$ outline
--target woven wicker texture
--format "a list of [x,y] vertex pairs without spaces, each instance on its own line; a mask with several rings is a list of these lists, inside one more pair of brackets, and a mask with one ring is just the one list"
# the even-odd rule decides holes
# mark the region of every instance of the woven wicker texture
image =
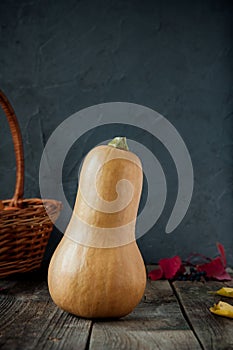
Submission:
[[4,200],[0,202],[0,278],[14,273],[31,271],[40,267],[50,234],[53,228],[53,223],[58,217],[61,210],[61,203],[55,200],[42,200],[38,198],[23,199],[24,181],[24,164],[22,139],[18,122],[13,109],[9,101],[0,89],[0,104],[6,115],[12,136],[16,160],[16,183],[14,195],[12,199]]

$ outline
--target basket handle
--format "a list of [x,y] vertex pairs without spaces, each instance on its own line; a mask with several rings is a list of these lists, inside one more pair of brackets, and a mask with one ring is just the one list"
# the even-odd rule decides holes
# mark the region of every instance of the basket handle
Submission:
[[24,166],[23,147],[22,138],[19,125],[16,117],[15,113],[11,104],[3,92],[0,89],[0,104],[7,118],[11,133],[13,141],[16,161],[16,180],[15,191],[12,199],[9,205],[15,207],[20,206],[20,203],[23,198],[24,188]]

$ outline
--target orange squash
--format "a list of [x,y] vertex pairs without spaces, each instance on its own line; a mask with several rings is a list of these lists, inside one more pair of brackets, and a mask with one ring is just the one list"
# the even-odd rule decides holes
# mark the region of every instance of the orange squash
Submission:
[[81,172],[78,192],[72,217],[64,235],[51,260],[48,273],[48,283],[51,296],[54,302],[61,308],[75,315],[88,318],[112,318],[125,316],[133,310],[140,301],[144,292],[146,281],[146,275],[144,263],[135,240],[135,224],[142,187],[143,174],[140,160],[136,155],[128,151],[125,138],[117,138],[107,145],[98,146],[89,152],[84,161]]

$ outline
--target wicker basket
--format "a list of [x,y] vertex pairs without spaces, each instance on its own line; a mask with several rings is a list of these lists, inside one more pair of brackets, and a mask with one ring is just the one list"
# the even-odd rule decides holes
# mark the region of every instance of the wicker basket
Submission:
[[16,160],[16,181],[15,192],[13,198],[8,200],[0,201],[0,278],[4,277],[13,273],[26,272],[36,269],[40,267],[48,240],[53,227],[53,222],[58,218],[61,208],[61,203],[54,200],[42,200],[37,198],[27,199],[23,199],[24,183],[24,163],[22,138],[16,116],[10,103],[4,94],[0,90],[0,104],[6,115],[10,128],[13,140]]

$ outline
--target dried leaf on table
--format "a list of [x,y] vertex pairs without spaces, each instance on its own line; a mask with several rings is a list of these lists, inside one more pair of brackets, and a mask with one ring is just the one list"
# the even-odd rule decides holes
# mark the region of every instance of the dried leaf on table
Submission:
[[171,258],[165,258],[160,260],[159,263],[160,266],[166,279],[171,279],[175,277],[182,267],[182,262],[180,257],[179,256],[175,256]]
[[159,267],[151,271],[148,275],[149,278],[154,281],[162,278],[171,279],[175,277],[178,273],[183,273],[184,271],[184,267],[182,264],[181,258],[179,256],[175,256],[171,258],[166,258],[159,260]]
[[214,292],[210,292],[210,293],[217,294],[219,295],[233,298],[233,288],[225,287],[222,288]]
[[225,268],[227,264],[226,260],[226,256],[224,246],[218,242],[217,244],[216,242],[217,248],[218,250],[222,260],[223,264],[223,265]]
[[214,278],[218,280],[231,280],[231,276],[227,273],[223,264],[222,260],[223,259],[219,256],[214,259],[211,262],[200,265],[197,266],[197,270],[200,271],[205,271],[208,278]]
[[226,317],[233,318],[233,306],[225,302],[219,301],[218,304],[214,304],[214,306],[209,309],[212,313],[217,314],[217,315]]
[[153,281],[161,279],[163,276],[163,272],[161,268],[160,267],[158,268],[153,270],[149,272],[148,277]]

